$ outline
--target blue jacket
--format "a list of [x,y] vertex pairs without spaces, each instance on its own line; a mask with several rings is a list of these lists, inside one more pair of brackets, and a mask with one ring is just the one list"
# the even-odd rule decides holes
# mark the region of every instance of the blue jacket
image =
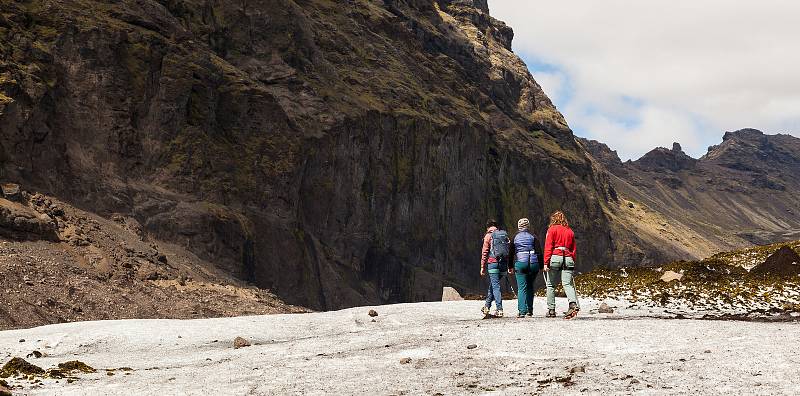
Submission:
[[535,263],[538,262],[536,237],[526,230],[521,230],[514,238],[514,246],[516,254],[516,261]]

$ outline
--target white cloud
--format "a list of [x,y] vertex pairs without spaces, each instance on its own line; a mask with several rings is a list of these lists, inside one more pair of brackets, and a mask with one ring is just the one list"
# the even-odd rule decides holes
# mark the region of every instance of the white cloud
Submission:
[[[753,127],[772,133],[792,133],[800,137],[800,25],[800,2],[775,0],[733,2],[729,0],[655,0],[645,1],[611,0],[536,1],[526,0],[490,0],[491,15],[507,22],[515,31],[514,50],[524,57],[555,66],[557,70],[533,74],[548,91],[551,86],[556,90],[554,101],[560,103],[570,125],[578,132],[606,142],[619,151],[623,159],[640,156],[655,145],[669,146],[672,141],[680,141],[686,151],[695,156],[703,155],[707,146],[720,140],[724,131]],[[557,83],[553,82],[553,76],[559,76]]]

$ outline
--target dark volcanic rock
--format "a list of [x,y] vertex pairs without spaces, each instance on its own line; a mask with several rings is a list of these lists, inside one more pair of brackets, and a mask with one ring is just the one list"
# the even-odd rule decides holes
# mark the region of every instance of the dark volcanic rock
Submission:
[[593,140],[589,140],[584,138],[576,138],[595,159],[599,161],[607,170],[614,174],[624,172],[623,164],[618,155],[617,152],[612,150],[604,143]]
[[147,235],[183,246],[228,274],[272,290],[289,302],[321,309],[400,301],[437,300],[444,284],[478,292],[482,282],[464,264],[478,256],[485,218],[494,216],[511,229],[519,217],[528,216],[537,232],[543,233],[548,212],[563,208],[570,216],[583,251],[582,268],[613,261],[614,251],[604,204],[612,196],[604,174],[596,172],[565,121],[511,49],[512,29],[488,15],[487,1],[391,1],[355,5],[338,2],[274,0],[244,5],[237,2],[127,0],[104,2],[88,0],[31,7],[19,2],[4,3],[6,45],[1,46],[0,177],[43,191],[107,217],[114,213],[137,220]]
[[52,220],[49,216],[39,213],[27,206],[0,198],[0,237],[21,240],[58,240],[57,231],[56,227]]
[[760,274],[769,274],[783,276],[792,276],[800,274],[800,256],[790,247],[784,246],[768,257],[764,263],[758,265],[751,270],[751,273]]
[[649,152],[633,163],[636,166],[644,170],[651,171],[670,171],[675,172],[687,169],[692,169],[695,165],[697,161],[684,153],[679,143],[674,143],[671,150],[660,147]]

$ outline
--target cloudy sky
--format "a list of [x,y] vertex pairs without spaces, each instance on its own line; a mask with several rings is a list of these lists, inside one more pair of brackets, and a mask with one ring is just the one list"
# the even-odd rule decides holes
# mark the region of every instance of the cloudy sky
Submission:
[[751,127],[770,133],[789,133],[800,137],[800,1],[778,0],[654,0],[642,1],[620,0],[489,0],[491,15],[509,24],[515,30],[514,51],[525,60],[534,76],[562,112],[577,135],[600,140],[617,150],[623,160],[638,157],[656,146],[670,147],[673,141],[679,141],[687,153],[695,157],[704,155],[708,146],[719,143],[724,132]]

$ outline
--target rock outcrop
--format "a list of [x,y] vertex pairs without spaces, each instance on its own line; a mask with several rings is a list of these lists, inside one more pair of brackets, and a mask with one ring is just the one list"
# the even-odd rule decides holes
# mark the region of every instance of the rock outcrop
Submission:
[[51,217],[46,214],[38,212],[23,204],[0,198],[0,237],[16,240],[58,240],[57,229],[55,223]]
[[106,217],[121,216],[136,220],[146,237],[183,246],[218,270],[273,291],[289,302],[323,310],[360,304],[439,299],[444,283],[475,291],[481,283],[467,264],[476,262],[485,218],[494,217],[511,228],[518,217],[530,217],[534,229],[543,233],[548,212],[565,209],[579,236],[583,269],[618,258],[607,213],[615,198],[604,174],[595,170],[565,122],[520,59],[511,52],[512,29],[489,15],[486,0],[347,2],[275,0],[247,4],[201,0],[44,2],[36,1],[5,3],[0,33],[0,178],[30,186]]
[[783,246],[765,260],[765,262],[754,267],[750,272],[757,274],[765,274],[789,277],[800,275],[800,255],[791,248],[787,246]]

